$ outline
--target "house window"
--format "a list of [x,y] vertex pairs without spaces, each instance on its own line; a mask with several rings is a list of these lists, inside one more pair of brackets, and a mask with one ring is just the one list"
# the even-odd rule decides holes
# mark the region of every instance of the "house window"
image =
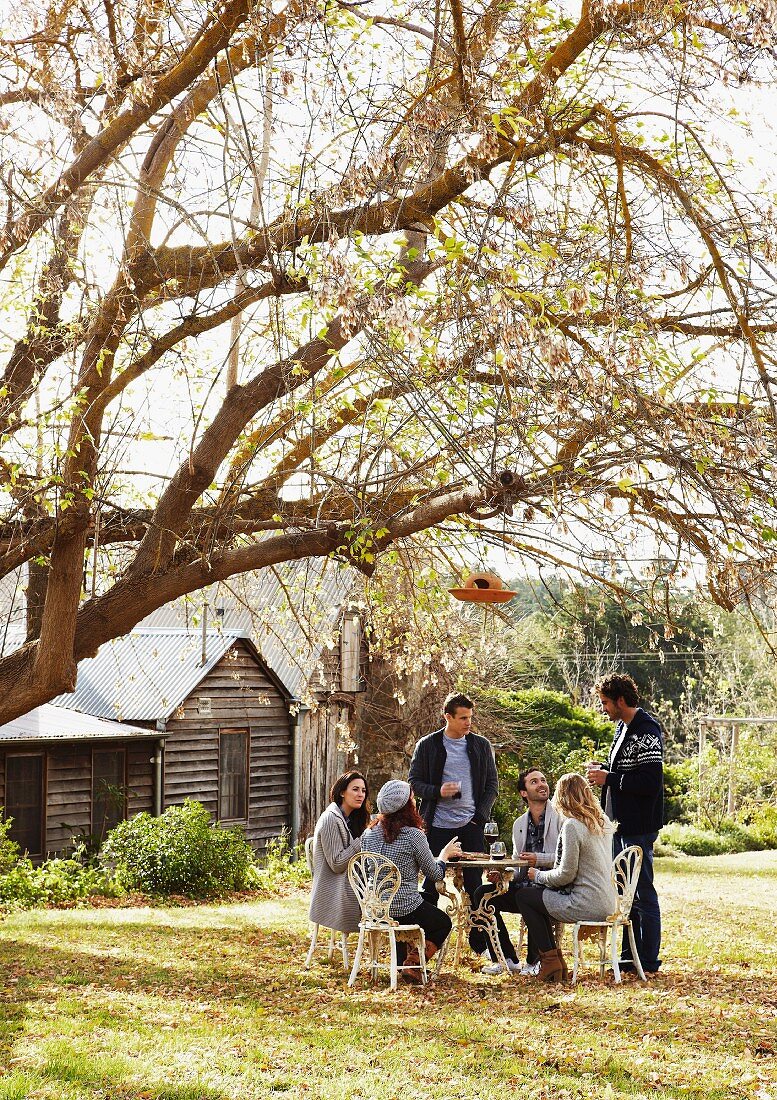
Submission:
[[249,734],[247,730],[225,730],[220,732],[219,751],[219,821],[248,820]]
[[43,856],[44,840],[43,804],[44,754],[10,755],[6,758],[6,779],[5,816],[13,819],[9,832],[10,838],[31,856]]
[[126,817],[126,749],[115,750],[94,750],[92,756],[92,834],[101,841],[111,829]]

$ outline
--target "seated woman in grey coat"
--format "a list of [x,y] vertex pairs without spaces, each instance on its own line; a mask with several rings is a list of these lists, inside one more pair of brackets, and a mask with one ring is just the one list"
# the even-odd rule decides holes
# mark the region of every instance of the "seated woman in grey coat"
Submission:
[[533,885],[517,892],[516,911],[520,912],[539,950],[541,964],[537,979],[548,982],[566,980],[567,968],[561,952],[555,946],[551,921],[572,923],[582,920],[603,921],[615,910],[617,899],[611,876],[613,824],[606,817],[587,780],[579,774],[567,773],[558,780],[553,802],[563,820],[559,836],[555,867],[547,870],[529,867],[528,876]]
[[357,930],[361,914],[359,904],[351,888],[346,872],[350,858],[361,851],[361,837],[370,819],[367,779],[360,771],[352,770],[341,775],[333,785],[330,794],[331,801],[319,818],[314,832],[313,855],[313,878],[309,912],[310,921],[334,930],[348,933]]

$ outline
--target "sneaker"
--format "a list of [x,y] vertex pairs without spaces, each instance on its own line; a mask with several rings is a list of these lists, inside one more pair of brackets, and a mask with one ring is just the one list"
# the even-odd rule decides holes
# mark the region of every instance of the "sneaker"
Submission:
[[522,976],[536,976],[539,972],[541,966],[539,959],[535,964],[525,963],[520,967],[520,972]]
[[[482,974],[490,976],[495,976],[505,972],[501,963],[496,962],[481,969]],[[506,959],[508,972],[520,972],[521,968],[520,963],[510,959]]]

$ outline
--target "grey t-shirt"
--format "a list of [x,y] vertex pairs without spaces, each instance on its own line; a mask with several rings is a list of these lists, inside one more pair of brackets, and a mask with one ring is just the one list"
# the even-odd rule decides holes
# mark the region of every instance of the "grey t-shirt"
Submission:
[[444,732],[443,741],[446,752],[446,762],[443,769],[441,785],[447,782],[457,782],[461,784],[461,796],[456,798],[440,798],[437,804],[432,824],[436,827],[445,828],[457,828],[471,821],[475,811],[470,761],[467,752],[466,738],[450,738]]

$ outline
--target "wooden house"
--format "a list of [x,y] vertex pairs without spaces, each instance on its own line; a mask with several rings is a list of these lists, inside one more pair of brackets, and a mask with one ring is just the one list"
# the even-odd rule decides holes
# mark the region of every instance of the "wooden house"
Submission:
[[12,818],[9,836],[35,859],[71,847],[74,838],[103,837],[122,817],[146,810],[155,809],[155,776],[161,738],[155,730],[81,714],[48,703],[0,727],[0,806],[4,807],[5,816]]
[[294,734],[293,751],[293,784],[289,825],[294,843],[312,833],[317,819],[329,801],[328,794],[334,779],[344,770],[359,761],[353,736],[357,703],[364,688],[364,641],[360,618],[354,599],[359,581],[354,571],[326,561],[289,562],[283,567],[245,575],[170,604],[149,616],[145,626],[185,626],[194,632],[217,622],[224,631],[235,629],[248,632],[261,656],[289,694]]
[[[289,705],[289,693],[261,658],[251,640],[240,631],[216,630],[196,634],[184,629],[142,629],[102,646],[95,658],[80,662],[76,692],[56,698],[54,711],[71,717],[58,733],[26,741],[23,753],[15,730],[0,726],[0,803],[19,823],[11,827],[34,857],[67,849],[73,835],[100,834],[105,827],[100,791],[124,791],[124,798],[114,799],[113,821],[144,809],[155,814],[190,797],[204,803],[215,821],[241,825],[251,843],[258,847],[292,825],[293,718]],[[87,716],[99,720],[103,738],[87,723]],[[41,823],[37,834],[29,823],[37,816]]]
[[[287,829],[295,842],[311,834],[336,775],[358,761],[352,733],[356,703],[363,688],[363,643],[360,618],[352,603],[354,573],[320,562],[307,562],[238,579],[161,608],[125,637],[103,645],[95,658],[80,662],[76,691],[56,699],[44,725],[27,715],[19,721],[42,734],[37,739],[19,740],[15,722],[0,728],[0,807],[17,818],[12,829],[36,858],[67,849],[73,836],[100,835],[118,819],[143,810],[157,814],[188,797],[203,802],[217,821],[241,824],[255,847]],[[11,651],[22,641],[23,608],[16,607],[14,627],[2,640],[3,651]],[[87,722],[89,717],[102,721],[102,739]],[[66,722],[67,714],[81,716],[75,724]]]

